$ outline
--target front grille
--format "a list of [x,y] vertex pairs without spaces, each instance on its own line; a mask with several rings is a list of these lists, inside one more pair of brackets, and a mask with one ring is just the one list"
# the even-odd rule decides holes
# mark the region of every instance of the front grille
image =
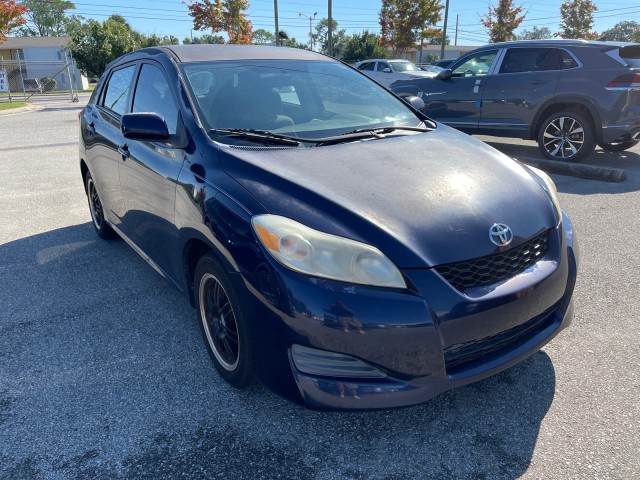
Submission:
[[479,361],[487,361],[500,352],[509,350],[521,345],[552,324],[555,320],[554,315],[559,307],[559,303],[541,314],[522,324],[492,336],[486,337],[480,340],[452,345],[444,349],[444,356],[447,373],[451,375],[459,372]]
[[496,283],[518,274],[534,264],[545,255],[549,247],[549,231],[546,231],[531,240],[519,246],[504,252],[461,262],[436,266],[436,271],[441,275],[456,289],[462,291],[469,288]]

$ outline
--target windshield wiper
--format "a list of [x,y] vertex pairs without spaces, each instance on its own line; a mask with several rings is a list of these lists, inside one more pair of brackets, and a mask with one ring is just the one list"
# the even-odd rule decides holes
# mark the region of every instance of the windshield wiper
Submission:
[[370,133],[374,135],[382,135],[386,134],[391,133],[397,130],[401,130],[423,132],[427,132],[433,130],[423,126],[387,126],[383,127],[364,128],[358,129],[342,134],[343,135],[348,135],[362,133]]
[[298,138],[280,134],[265,130],[260,130],[237,128],[216,128],[210,129],[210,133],[235,138],[266,144],[272,144],[292,146],[300,146],[302,142],[310,141],[315,143],[315,140],[298,139]]

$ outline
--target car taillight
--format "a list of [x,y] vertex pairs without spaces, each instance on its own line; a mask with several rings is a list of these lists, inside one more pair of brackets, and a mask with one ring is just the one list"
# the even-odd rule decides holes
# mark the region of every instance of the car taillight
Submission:
[[625,74],[621,75],[607,85],[608,88],[629,88],[633,89],[637,88],[640,89],[640,73],[634,73],[630,74]]

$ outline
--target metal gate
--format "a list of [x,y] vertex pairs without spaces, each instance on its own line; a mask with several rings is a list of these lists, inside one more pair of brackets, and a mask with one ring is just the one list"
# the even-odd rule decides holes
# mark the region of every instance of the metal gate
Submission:
[[53,94],[69,94],[70,102],[78,102],[78,86],[82,84],[79,72],[70,57],[65,51],[65,58],[61,60],[7,60],[0,58],[0,102],[25,101],[35,96],[47,96]]

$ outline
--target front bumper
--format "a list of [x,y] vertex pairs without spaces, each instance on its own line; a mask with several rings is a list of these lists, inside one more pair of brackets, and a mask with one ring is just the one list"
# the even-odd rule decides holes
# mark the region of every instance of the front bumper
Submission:
[[[552,236],[551,247],[543,259],[520,274],[497,284],[460,293],[432,269],[402,270],[411,288],[401,290],[356,286],[305,277],[283,269],[268,280],[247,276],[245,282],[260,301],[262,312],[254,312],[258,334],[253,338],[261,380],[277,391],[314,408],[327,409],[373,409],[405,406],[423,402],[444,391],[488,377],[521,361],[537,351],[570,323],[573,316],[572,297],[577,271],[577,253],[571,221],[563,214],[563,220]],[[384,373],[384,378],[356,378],[307,374],[296,367],[292,345],[339,353],[359,360]]]

